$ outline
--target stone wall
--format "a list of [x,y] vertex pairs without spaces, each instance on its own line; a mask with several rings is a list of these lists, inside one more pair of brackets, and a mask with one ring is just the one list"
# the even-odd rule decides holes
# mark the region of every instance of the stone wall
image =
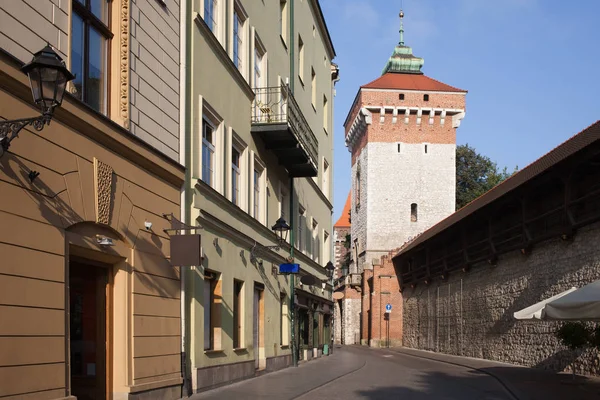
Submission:
[[[360,320],[361,306],[360,293],[353,289],[346,289],[346,297],[340,301],[342,309],[341,312],[341,334],[342,344],[349,345],[359,343],[360,335]],[[352,296],[352,294],[356,294],[356,296]]]
[[[434,282],[428,286],[420,284],[414,289],[407,289],[403,292],[404,302],[404,346],[464,356],[481,358],[560,371],[569,369],[575,354],[559,344],[554,334],[560,322],[518,321],[513,318],[513,313],[572,287],[580,287],[600,278],[600,222],[580,229],[572,241],[563,241],[558,238],[539,244],[527,257],[516,251],[501,256],[496,267],[485,264],[474,265],[470,272],[452,274],[447,282]],[[577,373],[596,375],[600,374],[600,354],[587,350],[578,356],[574,366]]]

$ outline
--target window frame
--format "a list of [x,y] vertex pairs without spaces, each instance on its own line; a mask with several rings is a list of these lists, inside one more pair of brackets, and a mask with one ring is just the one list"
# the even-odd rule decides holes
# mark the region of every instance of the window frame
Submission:
[[218,285],[220,277],[219,274],[211,271],[205,270],[203,282],[204,288],[203,298],[204,320],[204,351],[216,351],[220,350],[220,341],[217,341],[215,333],[218,328],[215,323],[219,312],[219,305],[215,300],[219,293],[217,293]]
[[[214,123],[210,119],[203,115],[202,120],[202,155],[201,176],[201,180],[210,186],[216,189],[215,187],[216,183],[216,173],[215,169],[216,159],[215,161],[216,153],[216,143],[217,128]],[[205,181],[205,146],[208,151],[211,155],[209,170],[210,171],[209,182]],[[205,136],[206,128],[208,127],[212,129],[212,136],[211,141],[208,141]]]
[[[241,208],[241,198],[240,194],[242,193],[241,187],[242,177],[242,169],[243,151],[239,149],[238,145],[234,142],[231,146],[231,188],[230,186],[231,193],[231,202]],[[234,162],[234,151],[238,153],[237,166]]]
[[[231,38],[232,42],[231,53],[232,60],[237,68],[244,77],[246,77],[246,64],[249,64],[249,60],[247,56],[248,47],[247,42],[247,24],[248,16],[239,0],[235,0],[233,8],[232,19]],[[237,49],[237,58],[236,55],[236,47]],[[236,24],[236,18],[237,20],[237,27]],[[237,32],[237,39],[236,36],[236,30]]]
[[316,106],[317,98],[317,77],[316,72],[312,66],[311,67],[311,104],[315,113],[317,110]]
[[232,340],[234,349],[238,349],[243,348],[244,340],[244,292],[245,282],[234,278],[233,287],[233,335]]
[[[106,22],[103,21],[94,14],[91,9],[91,0],[72,0],[72,13],[77,14],[82,21],[84,26],[83,39],[83,49],[82,60],[83,68],[82,91],[80,101],[93,108],[87,99],[86,81],[89,79],[90,29],[93,28],[105,39],[105,56],[103,91],[104,105],[103,109],[95,111],[108,116],[110,108],[110,88],[111,40],[115,37],[109,27],[111,23],[112,17],[111,6],[112,0],[103,0],[103,3],[106,7]],[[69,38],[70,46],[69,58],[72,58],[72,38]],[[73,19],[71,15],[70,28],[72,29]],[[74,83],[71,83],[72,87],[74,88]]]
[[298,36],[298,76],[300,80],[300,82],[304,87],[304,43],[300,34]]

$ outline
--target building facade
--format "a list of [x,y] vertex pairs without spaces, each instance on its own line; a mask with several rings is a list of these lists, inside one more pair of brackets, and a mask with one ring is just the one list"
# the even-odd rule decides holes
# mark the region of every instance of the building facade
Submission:
[[[346,144],[352,155],[352,225],[351,232],[353,249],[350,274],[357,274],[357,284],[361,286],[359,275],[366,269],[372,269],[383,255],[454,212],[456,175],[455,168],[456,130],[464,116],[466,91],[444,84],[421,73],[424,60],[412,54],[412,49],[404,44],[403,15],[401,11],[400,40],[379,78],[360,88],[345,122]],[[369,293],[362,292],[363,302],[368,301]],[[354,326],[359,317],[357,313],[352,313]],[[369,343],[369,338],[362,338],[363,343]],[[382,314],[370,318],[384,318]]]
[[[335,54],[318,1],[299,1],[211,0],[193,3],[187,15],[189,28],[189,121],[190,176],[186,189],[189,194],[185,207],[191,224],[202,227],[203,264],[186,272],[187,313],[187,366],[190,392],[197,392],[255,375],[256,371],[280,369],[292,364],[292,350],[296,347],[299,359],[309,359],[322,354],[331,337],[331,286],[324,267],[331,258],[333,248],[332,211],[333,106],[334,84],[338,77],[337,66],[331,62]],[[291,288],[291,276],[278,274],[278,265],[291,259],[300,264],[301,274],[309,276]],[[286,242],[281,245],[271,228],[281,217],[292,227]],[[295,303],[290,304],[290,288],[294,290]],[[292,326],[292,310],[296,318]]]
[[169,226],[163,214],[180,214],[180,193],[185,173],[179,162],[179,5],[171,1],[163,3],[153,0],[61,0],[13,0],[0,4],[0,117],[10,120],[40,115],[40,110],[34,105],[29,81],[20,68],[48,43],[59,54],[76,77],[69,84],[61,107],[56,109],[51,123],[40,131],[31,126],[25,127],[0,159],[0,248],[3,253],[0,273],[0,397],[8,399],[95,399],[178,398],[181,394],[179,270],[169,263],[169,237],[162,231]]

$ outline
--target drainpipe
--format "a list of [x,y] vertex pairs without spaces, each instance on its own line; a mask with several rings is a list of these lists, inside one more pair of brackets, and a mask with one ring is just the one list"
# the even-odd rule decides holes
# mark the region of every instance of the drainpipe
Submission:
[[[295,334],[295,275],[290,273],[290,304],[291,322],[292,360],[294,368],[298,366],[297,344]],[[295,36],[294,25],[294,0],[290,0],[290,42],[290,80],[289,78],[291,94],[294,95],[295,79],[294,73],[295,51],[294,53],[295,47],[294,40]],[[293,260],[294,254],[294,207],[294,180],[291,176],[290,181],[290,242],[291,246],[290,251],[290,256]]]
[[[186,167],[183,189],[181,191],[181,220],[190,226],[191,184],[191,163],[189,114],[190,116],[189,93],[190,71],[187,64],[191,54],[191,40],[188,40],[189,29],[190,25],[188,21],[188,10],[191,10],[191,0],[182,0],[180,4],[180,87],[179,133],[180,141],[180,163]],[[180,293],[181,343],[181,369],[183,380],[182,397],[187,397],[191,395],[192,391],[190,376],[190,370],[187,358],[187,298],[185,289],[186,283],[186,267],[180,267]]]

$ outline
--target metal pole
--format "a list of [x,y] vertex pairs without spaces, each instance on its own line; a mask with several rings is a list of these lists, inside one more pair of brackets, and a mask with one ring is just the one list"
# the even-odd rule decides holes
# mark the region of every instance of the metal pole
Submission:
[[[298,362],[296,350],[295,323],[295,275],[290,273],[290,302],[291,324],[291,340],[292,360],[294,368],[298,366]],[[290,178],[290,248],[290,256],[293,260],[294,254],[294,191],[294,182],[293,178]]]

